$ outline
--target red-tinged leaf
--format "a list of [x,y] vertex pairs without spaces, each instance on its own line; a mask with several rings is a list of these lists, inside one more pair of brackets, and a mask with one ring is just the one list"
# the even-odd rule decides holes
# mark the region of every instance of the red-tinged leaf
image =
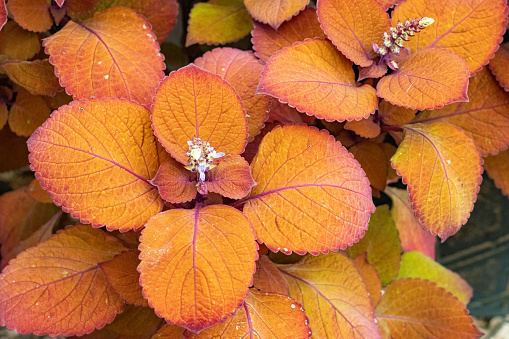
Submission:
[[170,158],[161,165],[156,175],[152,181],[152,184],[156,185],[162,198],[166,201],[173,203],[181,203],[190,201],[196,197],[197,193],[197,187],[196,174],[186,169],[182,165],[172,158]]
[[468,66],[460,57],[445,49],[435,48],[430,48],[413,53],[409,58],[399,64],[399,70],[383,78],[378,82],[376,94],[393,104],[419,110],[440,108],[450,103],[468,101],[467,91],[469,74]]
[[277,30],[282,23],[290,19],[301,11],[305,9],[309,2],[309,0],[278,0],[274,2],[273,0],[243,0],[248,11],[254,19],[263,23],[268,24]]
[[28,90],[31,94],[36,95],[54,96],[56,92],[62,89],[54,73],[54,67],[49,63],[47,59],[42,60],[26,61],[9,61],[0,65],[0,71],[5,72],[12,81]]
[[279,100],[271,97],[270,102],[269,116],[268,117],[267,122],[271,122],[278,121],[284,124],[300,124],[304,123],[310,125],[312,125],[315,120],[315,116],[310,116],[304,113],[301,113],[295,109],[286,104],[279,102]]
[[384,338],[404,339],[409,338],[426,338],[430,337],[447,339],[464,338],[479,338],[483,335],[475,326],[464,305],[456,298],[434,283],[426,280],[409,278],[394,281],[386,289],[375,311],[379,327]]
[[170,339],[183,338],[184,328],[176,325],[170,324],[166,324],[161,328],[157,331],[157,333],[150,339]]
[[186,47],[196,43],[205,44],[222,44],[239,40],[248,34],[253,28],[251,17],[244,5],[243,0],[210,0],[206,3],[196,3],[191,10],[189,17],[189,22],[186,43]]
[[387,205],[377,206],[376,212],[371,217],[368,230],[363,238],[356,244],[349,248],[348,252],[351,258],[355,258],[363,253],[367,252],[367,261],[374,266],[384,286],[388,284],[397,276],[399,268],[402,249],[400,240],[398,236],[398,232]]
[[263,66],[259,62],[252,52],[229,48],[218,48],[206,53],[202,57],[195,60],[194,64],[199,67],[218,75],[232,86],[241,99],[247,117],[248,131],[248,141],[253,140],[263,127],[264,122],[267,118],[267,112],[269,108],[269,97],[265,95],[256,95],[256,91]]
[[388,9],[400,4],[400,3],[405,0],[377,0],[377,1],[382,7],[386,12]]
[[70,20],[62,29],[44,40],[45,52],[50,55],[49,62],[55,66],[55,73],[60,80],[60,84],[76,99],[96,97],[116,97],[136,101],[143,105],[150,105],[152,101],[157,86],[164,76],[163,70],[165,66],[163,62],[163,56],[159,52],[159,47],[150,29],[150,24],[133,10],[122,7],[116,7],[97,13],[91,18],[78,24]]
[[122,6],[131,8],[145,17],[152,27],[152,32],[156,35],[157,40],[160,44],[164,42],[177,22],[178,12],[179,8],[177,0],[101,0],[94,10],[96,11],[100,11],[113,6]]
[[373,49],[373,43],[382,43],[383,32],[389,32],[390,22],[389,16],[376,0],[358,0],[354,1],[344,0],[320,0],[317,4],[317,11],[319,20],[323,29],[328,37],[341,52],[349,59],[359,66],[366,67],[371,65],[378,54]]
[[163,81],[157,92],[152,109],[152,118],[154,131],[159,140],[165,148],[176,160],[185,165],[189,165],[189,157],[187,153],[189,148],[188,141],[192,141],[194,136],[206,141],[218,152],[223,152],[227,154],[240,154],[244,151],[247,135],[247,123],[240,99],[233,88],[219,76],[211,73],[192,64],[172,73]]
[[8,11],[19,25],[25,29],[35,32],[43,32],[51,28],[53,21],[49,11],[50,1],[46,0],[8,0],[7,7]]
[[277,267],[266,255],[261,255],[256,264],[256,271],[253,276],[253,287],[263,292],[271,293],[275,293],[288,296],[289,294],[288,284],[284,278],[282,274]]
[[409,47],[412,52],[429,47],[436,47],[449,50],[460,56],[468,65],[468,69],[472,75],[482,68],[492,58],[500,43],[506,26],[508,15],[507,0],[468,1],[458,0],[445,1],[441,0],[414,0],[404,2],[395,9],[392,15],[392,26],[396,26],[397,21],[402,22],[407,19],[425,16],[434,19],[433,25],[419,32],[417,36],[405,43],[405,47]]
[[401,264],[397,279],[408,278],[415,278],[426,279],[436,283],[439,287],[443,287],[447,291],[451,293],[466,305],[472,297],[473,291],[469,284],[456,273],[444,267],[421,252],[415,251],[404,253],[401,259]]
[[241,305],[251,283],[257,257],[257,247],[250,222],[236,209],[223,205],[211,205],[203,207],[199,204],[192,210],[177,209],[169,210],[151,218],[147,223],[140,239],[141,261],[139,268],[144,295],[158,315],[170,322],[194,331],[199,331],[223,320],[234,313],[237,308]]
[[360,136],[367,138],[375,138],[379,136],[381,132],[381,129],[379,123],[375,121],[374,116],[375,115],[371,115],[364,119],[358,120],[347,121],[344,127],[345,129],[353,131]]
[[469,101],[464,103],[455,103],[438,110],[424,111],[415,119],[420,122],[435,121],[450,123],[462,129],[467,135],[473,139],[482,155],[495,154],[501,150],[506,149],[509,144],[509,93],[504,91],[490,72],[485,68],[471,78],[468,90]]
[[118,294],[128,303],[137,306],[148,306],[147,300],[143,297],[142,288],[139,282],[140,275],[137,270],[140,260],[138,259],[139,251],[135,250],[129,250],[121,253],[111,260],[100,263],[99,266],[105,274],[108,281]]
[[366,175],[369,180],[371,186],[382,191],[385,189],[388,173],[387,160],[384,151],[380,145],[370,141],[364,141],[357,143],[349,148],[349,152],[353,154],[355,159],[359,162]]
[[61,8],[53,6],[50,7],[50,12],[56,25],[58,26],[66,16],[67,14],[67,9],[65,8]]
[[[107,325],[103,329],[107,335],[104,339],[111,339],[115,335],[120,339],[125,339],[134,338],[138,339],[151,338],[154,333],[156,332],[162,321],[154,312],[154,310],[148,307],[138,307],[131,305],[126,305],[126,306],[122,313],[118,314],[113,322]],[[179,337],[173,337],[176,339]]]
[[46,203],[53,203],[53,201],[46,191],[42,189],[37,179],[33,179],[28,186],[26,190],[27,194],[35,200],[39,202]]
[[387,65],[383,64],[379,65],[375,63],[374,63],[367,67],[360,67],[359,72],[359,76],[358,81],[361,81],[368,78],[379,78],[383,76],[387,73]]
[[352,63],[339,52],[330,41],[321,39],[315,39],[297,43],[279,52],[268,61],[262,73],[262,77],[258,89],[258,93],[267,94],[277,98],[300,111],[329,121],[336,120],[341,121],[359,119],[368,116],[376,110],[378,101],[374,88],[366,84],[358,88],[355,79],[355,75],[352,68]]
[[27,91],[22,88],[20,88],[17,94],[16,100],[11,107],[8,120],[10,129],[17,135],[21,136],[28,137],[50,117],[51,110],[41,96],[32,95]]
[[7,161],[0,161],[0,173],[20,168],[29,164],[28,159],[28,154],[29,154],[26,142],[27,142],[27,138],[23,137],[19,137],[12,132],[6,125],[0,132],[0,159],[10,159]]
[[156,141],[150,126],[150,113],[143,106],[123,100],[113,98],[76,101],[59,109],[36,131],[28,141],[31,166],[43,189],[47,190],[57,205],[62,206],[63,210],[85,223],[90,223],[95,227],[106,225],[109,230],[129,231],[141,229],[149,218],[162,210],[163,202],[156,187],[148,181],[155,175],[159,166],[158,162]]
[[490,178],[494,180],[496,186],[501,190],[504,195],[509,196],[509,148],[508,150],[502,151],[498,154],[494,156],[489,156],[484,159],[484,166]]
[[364,283],[352,261],[341,254],[331,253],[327,255],[307,256],[297,263],[290,265],[278,265],[289,285],[290,296],[303,306],[309,319],[313,336],[317,338],[380,338],[379,331],[374,320],[373,307]]
[[0,30],[2,30],[8,19],[7,14],[7,10],[5,0],[1,0],[0,3]]
[[0,31],[0,54],[8,55],[10,59],[25,60],[32,58],[35,54],[39,52],[41,45],[40,41],[36,33],[25,30],[18,25],[15,21],[8,21]]
[[495,76],[498,81],[505,91],[509,92],[509,42],[500,45],[499,50],[495,54],[494,58],[490,60],[489,67],[491,71]]
[[22,253],[5,268],[0,276],[0,324],[24,334],[32,332],[37,335],[65,336],[86,334],[109,323],[124,308],[124,302],[108,283],[104,274],[99,268],[99,263],[111,259],[126,248],[118,240],[102,231],[85,225],[80,225],[62,231],[45,242]]
[[326,39],[327,37],[321,28],[315,9],[309,7],[304,10],[287,22],[285,22],[276,30],[268,25],[254,22],[254,29],[251,33],[252,37],[253,48],[257,57],[264,63],[274,54],[285,47],[291,46],[294,42],[303,41],[308,38],[321,38]]
[[389,195],[392,200],[392,206],[391,213],[398,231],[403,251],[408,252],[416,250],[426,255],[432,259],[435,259],[435,251],[436,237],[431,234],[422,227],[418,220],[414,215],[414,211],[412,210],[407,191],[388,186],[385,190],[385,193]]
[[276,126],[281,126],[281,124],[274,122],[269,122],[271,123],[266,123],[264,128],[260,131],[262,132],[256,136],[254,140],[248,143],[246,147],[244,152],[242,153],[242,157],[247,160],[250,164],[258,151],[259,146],[264,136],[268,133]]
[[99,0],[66,0],[65,5],[66,10],[67,8],[67,15],[75,20],[80,20],[84,19],[88,16],[94,11],[97,4],[98,4]]
[[418,111],[417,109],[411,109],[399,106],[393,105],[385,100],[381,100],[378,109],[378,115],[383,123],[387,125],[403,125],[409,123],[415,116]]
[[359,164],[344,147],[325,131],[319,131],[315,128],[299,125],[288,125],[282,128],[276,127],[263,139],[257,155],[251,164],[253,178],[257,184],[246,199],[239,203],[245,203],[243,212],[253,224],[259,242],[263,242],[273,252],[281,251],[287,255],[294,251],[300,255],[308,252],[315,254],[344,249],[361,238],[367,228],[370,215],[374,210],[369,182]]
[[368,263],[366,252],[353,260],[353,263],[358,272],[361,276],[366,287],[373,306],[376,307],[381,297],[382,285],[381,281],[374,267]]
[[209,339],[213,338],[224,339],[260,338],[275,339],[283,338],[287,339],[296,338],[307,338],[311,336],[311,332],[308,325],[308,320],[301,306],[291,298],[282,295],[257,292],[251,289],[248,294],[244,302],[235,315],[229,318],[224,322],[216,325],[198,334],[187,331],[184,334],[184,338],[189,339],[193,338],[198,339]]
[[208,191],[218,193],[225,197],[233,199],[240,199],[244,197],[248,194],[252,187],[256,185],[251,175],[249,164],[244,158],[239,155],[227,155],[226,157],[221,159],[218,165],[209,172],[206,183]]
[[422,225],[434,235],[438,235],[443,240],[456,233],[463,224],[467,221],[476,199],[482,177],[482,160],[474,142],[457,127],[446,123],[437,123],[405,125],[405,136],[396,153],[391,160],[393,166],[403,178],[403,183],[408,185],[409,197],[416,215]]

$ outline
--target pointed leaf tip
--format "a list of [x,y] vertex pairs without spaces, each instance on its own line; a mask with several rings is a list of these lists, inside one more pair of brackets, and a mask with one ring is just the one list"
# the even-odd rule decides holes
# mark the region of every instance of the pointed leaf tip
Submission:
[[254,19],[263,23],[268,24],[277,30],[280,25],[285,21],[290,19],[304,9],[309,2],[309,0],[279,0],[275,3],[273,0],[244,0],[246,8]]

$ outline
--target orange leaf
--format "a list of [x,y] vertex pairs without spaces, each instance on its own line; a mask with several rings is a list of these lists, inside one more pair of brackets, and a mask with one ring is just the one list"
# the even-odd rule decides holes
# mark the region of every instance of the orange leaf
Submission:
[[467,305],[472,296],[473,290],[466,281],[461,278],[458,274],[444,267],[425,255],[417,251],[404,253],[401,259],[401,264],[397,279],[408,278],[415,278],[426,279],[435,283],[458,298],[463,303]]
[[378,114],[383,123],[389,125],[401,125],[409,123],[415,116],[418,111],[417,109],[409,109],[404,107],[393,105],[385,100],[381,100],[378,109]]
[[195,65],[219,76],[230,84],[235,90],[240,97],[247,117],[248,131],[248,141],[253,140],[263,127],[266,119],[269,106],[269,97],[264,95],[256,95],[256,91],[263,66],[259,62],[252,52],[229,48],[216,48],[194,61]]
[[244,0],[246,8],[254,19],[263,23],[268,24],[276,30],[285,21],[289,20],[303,10],[309,2],[309,0],[280,0],[276,1],[270,0]]
[[374,210],[369,182],[359,164],[345,148],[325,131],[319,131],[315,128],[299,125],[288,125],[282,128],[277,127],[265,136],[251,165],[253,178],[257,183],[245,201],[244,213],[253,224],[258,240],[266,244],[268,248],[274,252],[281,251],[287,255],[293,251],[299,254],[309,252],[315,254],[344,249],[361,238],[367,228],[370,215]]
[[25,88],[33,95],[38,95],[53,96],[61,89],[59,82],[54,73],[54,67],[49,63],[47,59],[42,60],[26,61],[9,61],[0,65],[0,70],[6,73],[13,82]]
[[509,94],[503,90],[490,72],[485,68],[471,78],[468,90],[469,101],[464,103],[455,103],[447,106],[440,110],[424,111],[415,119],[420,122],[437,121],[450,123],[462,129],[467,135],[473,139],[482,155],[495,154],[501,150],[506,149],[509,144]]
[[7,4],[8,11],[19,25],[25,29],[35,32],[43,32],[51,28],[53,21],[49,11],[50,1],[46,0],[9,0]]
[[436,47],[446,49],[455,53],[465,60],[472,75],[482,68],[492,57],[502,39],[508,17],[507,0],[488,0],[471,2],[460,0],[452,0],[445,2],[441,0],[413,0],[404,2],[395,9],[392,15],[392,26],[396,26],[397,21],[403,22],[404,20],[419,17],[428,17],[434,19],[433,27],[422,30],[416,37],[410,39],[404,46],[410,48],[411,52],[429,47]]
[[111,259],[126,248],[118,240],[102,231],[88,226],[80,225],[63,230],[45,242],[22,253],[8,265],[0,276],[0,324],[10,329],[16,328],[20,333],[26,334],[32,332],[37,335],[63,336],[80,335],[92,332],[95,328],[101,328],[112,320],[124,307],[124,302],[108,283],[104,274],[99,268],[99,263]]
[[184,334],[184,338],[189,339],[193,338],[197,339],[214,338],[226,339],[259,338],[275,339],[284,338],[307,338],[311,336],[311,332],[308,326],[308,320],[301,306],[291,298],[277,294],[257,292],[251,289],[248,294],[243,304],[232,318],[231,317],[224,322],[216,325],[198,334],[187,331]]
[[41,96],[32,95],[27,91],[20,87],[17,95],[16,100],[11,107],[8,120],[10,129],[18,135],[27,137],[29,136],[50,117],[51,110]]
[[266,255],[261,255],[256,264],[256,271],[253,276],[253,287],[263,292],[274,293],[289,296],[288,284],[284,278],[282,274],[277,267]]
[[65,7],[67,10],[67,15],[73,19],[78,20],[83,19],[89,15],[95,10],[95,6],[98,4],[99,0],[65,0]]
[[165,148],[176,160],[185,165],[189,165],[189,158],[187,154],[189,147],[187,142],[196,137],[208,142],[218,152],[223,152],[227,154],[240,154],[244,151],[247,135],[247,123],[240,99],[233,88],[219,76],[211,73],[192,64],[171,73],[162,83],[157,92],[152,109],[152,118],[154,131],[159,140]]
[[[0,54],[8,55],[10,59],[25,60],[32,58],[35,54],[39,52],[41,45],[40,41],[36,33],[25,30],[18,25],[15,21],[8,21],[0,31]],[[3,2],[4,1],[0,1],[0,7]]]
[[387,69],[387,65],[383,64],[378,65],[377,63],[374,63],[367,67],[360,67],[359,70],[359,76],[358,81],[361,81],[368,78],[379,78],[383,76],[387,73],[388,67]]
[[183,338],[184,328],[176,325],[170,324],[166,324],[158,330],[158,332],[150,339],[170,339]]
[[280,270],[287,281],[290,289],[290,296],[303,306],[309,319],[313,336],[317,338],[380,338],[379,331],[374,321],[373,307],[362,279],[351,260],[340,254],[330,252],[328,255],[306,256],[300,262],[290,265],[279,265]]
[[46,191],[42,189],[37,179],[33,179],[28,186],[26,190],[29,196],[33,198],[35,200],[39,202],[46,203],[53,203],[53,201]]
[[359,162],[363,170],[365,171],[371,186],[382,191],[385,189],[388,172],[387,160],[384,151],[380,145],[370,141],[363,141],[356,144],[349,148],[349,152],[353,154],[355,159]]
[[408,186],[410,200],[417,217],[423,226],[434,235],[439,235],[443,242],[448,237],[456,233],[462,225],[466,223],[476,199],[482,177],[482,160],[473,140],[453,124],[439,123],[405,125],[405,136],[396,153],[391,160],[393,165]]
[[365,284],[370,298],[373,306],[377,305],[381,297],[382,285],[379,277],[374,267],[368,263],[366,252],[356,258],[353,262],[354,265],[361,276]]
[[159,47],[150,29],[150,24],[132,10],[124,7],[116,7],[97,13],[91,18],[78,24],[70,20],[60,31],[43,40],[45,52],[50,55],[49,62],[55,66],[55,73],[60,80],[61,85],[76,99],[96,97],[116,97],[136,101],[143,105],[150,105],[152,101],[157,86],[164,76],[163,70],[165,67],[162,54],[158,53]]
[[276,126],[280,126],[281,124],[273,122],[269,123],[266,123],[264,128],[260,131],[262,132],[256,136],[254,140],[247,144],[245,150],[242,154],[242,157],[247,160],[250,164],[258,151],[259,146],[264,136],[268,133]]
[[377,0],[377,1],[382,7],[386,12],[389,8],[390,8],[400,4],[400,3],[405,0]]
[[185,46],[187,47],[196,43],[205,44],[222,44],[239,40],[248,34],[253,28],[251,16],[246,9],[242,0],[210,0],[206,3],[196,3],[193,7],[189,15],[189,21],[187,37]]
[[173,203],[181,203],[190,201],[195,198],[197,194],[196,181],[196,174],[186,169],[182,165],[172,158],[170,158],[160,166],[156,175],[152,181],[152,184],[156,185],[162,198],[166,201]]
[[456,298],[434,283],[426,280],[409,278],[397,280],[387,287],[375,311],[380,329],[384,338],[404,339],[409,338],[427,337],[442,338],[465,338],[479,338],[483,335],[475,326],[464,305]]
[[[96,11],[100,11],[110,7],[121,6],[132,8],[138,13],[144,16],[151,25],[152,31],[157,36],[157,41],[161,44],[165,41],[171,31],[177,22],[178,12],[179,8],[177,0],[127,0],[109,0],[100,2],[94,10]],[[79,2],[83,0],[75,0]]]
[[366,118],[359,120],[354,120],[346,122],[344,128],[353,131],[360,136],[367,138],[375,138],[380,135],[381,129],[379,123],[374,120],[374,116],[372,114]]
[[403,190],[388,186],[385,190],[385,192],[392,200],[392,206],[391,213],[398,231],[403,251],[407,252],[416,250],[421,252],[432,259],[435,259],[435,249],[436,237],[432,235],[422,227],[418,220],[414,215],[409,199],[407,190]]
[[266,122],[271,122],[278,121],[284,124],[295,124],[304,123],[310,125],[312,125],[316,118],[300,112],[286,104],[279,102],[279,100],[275,98],[271,97],[270,102],[269,116]]
[[148,181],[157,173],[158,163],[156,141],[151,129],[149,112],[143,106],[118,99],[100,99],[75,101],[59,109],[36,131],[28,141],[31,166],[43,189],[47,190],[57,205],[62,205],[63,210],[85,223],[90,223],[95,227],[106,225],[109,230],[119,230],[123,232],[133,229],[139,230],[150,217],[161,211],[163,204],[156,187]]
[[296,43],[291,46],[279,52],[268,61],[262,73],[262,77],[258,89],[258,93],[267,94],[275,97],[300,111],[328,121],[335,120],[343,121],[363,118],[368,116],[376,110],[378,101],[374,89],[368,85],[357,87],[351,62],[342,55],[328,40],[314,39]]
[[252,187],[256,185],[251,175],[249,164],[244,158],[239,155],[227,155],[226,157],[221,159],[218,165],[209,172],[206,184],[209,191],[221,194],[222,196],[234,199],[240,199],[244,197],[248,194]]
[[10,130],[8,127],[4,127],[0,132],[0,159],[8,159],[8,161],[0,161],[0,173],[11,170],[20,168],[29,164],[28,159],[28,149],[26,144],[27,140],[25,137],[19,137],[12,132]]
[[[154,310],[148,307],[137,307],[130,305],[126,305],[125,309],[115,319],[112,323],[105,326],[104,330],[110,331],[119,335],[119,339],[138,338],[136,339],[151,338],[151,334],[155,333],[162,321],[154,312]],[[111,333],[106,339],[111,339]]]
[[495,76],[498,81],[505,91],[509,92],[509,42],[500,45],[499,50],[495,54],[494,58],[490,60],[489,67],[491,71]]
[[134,250],[130,250],[117,255],[111,260],[99,263],[99,266],[105,274],[108,281],[118,294],[128,303],[137,306],[148,306],[147,300],[143,297],[142,288],[139,282],[140,273],[136,270],[141,260],[138,259],[139,251]]
[[177,209],[169,210],[151,218],[147,223],[140,239],[141,261],[139,268],[144,295],[159,316],[163,317],[168,321],[194,331],[199,331],[223,320],[234,313],[246,295],[254,273],[257,256],[257,247],[250,222],[236,209],[223,205],[211,205],[203,207],[199,204],[192,210]]
[[382,205],[377,207],[376,211],[371,217],[368,230],[363,238],[347,250],[352,259],[367,251],[367,261],[374,266],[384,286],[388,284],[397,276],[400,264],[401,254],[402,249],[400,240],[398,236],[398,232],[387,205]]
[[434,48],[416,52],[399,64],[399,70],[380,79],[377,86],[377,95],[395,105],[422,110],[439,108],[451,103],[461,101],[468,101],[467,91],[469,74],[467,64],[459,57],[446,49]]
[[358,65],[364,67],[370,66],[377,54],[373,49],[373,43],[377,43],[381,44],[384,32],[389,31],[390,23],[389,16],[376,0],[358,0],[354,1],[344,0],[320,0],[317,5],[317,12],[321,25],[328,37],[346,57]]
[[488,156],[485,160],[484,166],[490,178],[494,180],[496,186],[501,190],[504,195],[509,196],[509,148],[508,150],[502,151],[494,156]]

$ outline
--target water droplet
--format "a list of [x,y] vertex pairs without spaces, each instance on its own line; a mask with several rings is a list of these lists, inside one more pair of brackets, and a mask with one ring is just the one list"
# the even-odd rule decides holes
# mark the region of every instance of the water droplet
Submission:
[[109,77],[109,75],[105,75],[104,78],[104,79],[108,79]]
[[38,306],[38,303],[34,304],[37,306]]
[[35,288],[39,288],[41,286],[37,285],[36,284]]
[[63,52],[61,53],[65,55],[67,53],[65,51],[61,51]]
[[236,327],[236,330],[240,329],[239,328],[238,324]]
[[17,281],[13,280],[12,283],[15,283]]
[[225,70],[224,66],[221,70],[222,71],[224,72]]
[[375,317],[374,322],[376,325],[377,323],[377,319]]
[[448,159],[447,162],[450,166],[451,162],[450,159],[449,161]]
[[46,316],[49,318],[50,318],[50,315]]
[[147,27],[144,23],[143,25],[143,29],[146,29]]
[[287,252],[289,250],[286,248],[284,248],[284,251]]
[[100,61],[99,60],[98,65],[101,65],[102,63],[102,61]]
[[151,34],[147,34],[147,36],[151,38],[152,37]]
[[291,308],[295,308],[296,306],[293,304],[291,304]]

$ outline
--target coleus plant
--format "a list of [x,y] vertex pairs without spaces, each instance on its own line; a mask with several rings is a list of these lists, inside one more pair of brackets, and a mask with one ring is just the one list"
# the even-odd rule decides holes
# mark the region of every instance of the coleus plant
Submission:
[[[3,271],[0,277],[0,325],[26,333],[70,336],[87,334],[110,337],[201,338],[308,338],[422,338],[476,338],[481,335],[465,308],[473,292],[465,281],[433,260],[435,235],[444,240],[466,223],[481,183],[482,163],[504,193],[508,193],[509,98],[506,45],[498,49],[507,26],[508,8],[504,0],[464,1],[433,1],[318,0],[315,9],[302,0],[280,1],[279,7],[265,0],[216,0],[195,4],[190,12],[186,44],[216,44],[236,40],[251,32],[254,52],[218,47],[165,77],[163,58],[159,46],[173,27],[177,11],[176,1],[10,1],[0,9],[3,20],[0,70],[6,75],[1,90],[0,122],[19,136],[28,137],[29,161],[37,179],[27,187],[0,196],[0,237]],[[374,205],[372,196],[383,192],[391,198],[393,207]],[[64,227],[55,227],[64,212],[81,222]],[[50,30],[43,42],[48,59],[41,53],[38,33]],[[402,179],[408,190],[386,185]],[[14,48],[13,36],[22,41],[23,49]]]

